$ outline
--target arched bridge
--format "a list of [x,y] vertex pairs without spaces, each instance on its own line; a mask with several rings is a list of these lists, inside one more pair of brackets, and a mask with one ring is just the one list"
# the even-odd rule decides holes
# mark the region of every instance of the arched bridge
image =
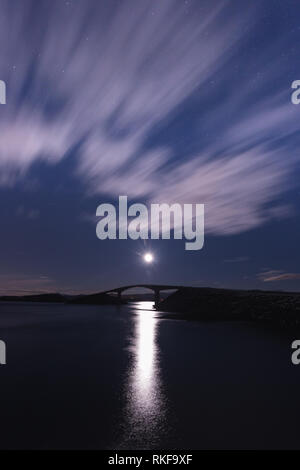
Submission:
[[160,300],[160,293],[161,291],[172,290],[177,290],[181,288],[182,288],[182,286],[174,285],[166,285],[146,284],[135,284],[137,285],[132,285],[124,286],[108,290],[101,292],[103,294],[108,294],[113,293],[117,294],[121,302],[121,296],[124,291],[129,289],[136,288],[143,288],[152,290],[154,292],[155,302],[155,306],[157,306]]

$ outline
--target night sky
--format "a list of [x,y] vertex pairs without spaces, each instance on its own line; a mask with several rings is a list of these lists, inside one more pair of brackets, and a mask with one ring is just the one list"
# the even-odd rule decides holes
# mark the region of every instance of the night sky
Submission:
[[[7,105],[0,105],[0,294],[43,292],[91,292],[123,285],[145,282],[221,287],[300,290],[300,252],[298,248],[300,231],[299,180],[300,107],[291,103],[291,83],[300,79],[300,0],[150,0],[0,0],[0,79],[7,83]],[[201,251],[184,251],[184,240],[100,241],[96,236],[96,207],[103,202],[116,203],[119,195],[127,195],[130,202],[205,203],[205,245]],[[155,254],[155,263],[147,267],[140,257],[147,249]]]

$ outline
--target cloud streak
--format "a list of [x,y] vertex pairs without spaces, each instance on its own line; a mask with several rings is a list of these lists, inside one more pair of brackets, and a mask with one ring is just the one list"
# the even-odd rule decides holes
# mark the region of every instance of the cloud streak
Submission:
[[[183,2],[145,0],[141,1],[105,2],[80,0],[76,2],[16,0],[17,7],[12,8],[10,0],[0,0],[0,43],[5,45],[5,53],[0,56],[0,70],[8,85],[8,103],[0,116],[0,185],[11,185],[25,177],[34,161],[41,160],[54,165],[63,159],[72,148],[79,146],[79,158],[74,159],[75,174],[86,184],[88,192],[109,195],[114,198],[121,194],[154,202],[204,203],[206,207],[206,231],[218,235],[239,233],[257,227],[277,215],[284,216],[288,211],[278,200],[288,187],[290,174],[296,165],[296,157],[284,158],[289,149],[282,141],[291,133],[299,130],[297,111],[288,101],[282,90],[262,94],[266,82],[279,72],[272,59],[274,51],[269,44],[260,53],[256,63],[264,73],[264,81],[257,80],[255,66],[246,83],[231,82],[242,46],[258,21],[252,8],[235,9],[235,2],[226,1],[193,3],[189,7]],[[196,115],[204,120],[198,135],[211,135],[210,139],[201,146],[201,137],[195,136],[197,151],[176,156],[175,139],[154,145],[147,143],[154,130],[160,129],[176,115],[186,119],[185,103],[197,94],[200,103],[210,96],[209,104]],[[227,83],[227,93],[222,91],[223,83]],[[212,91],[208,91],[210,82],[215,82]]]
[[258,278],[263,282],[273,282],[277,281],[294,280],[299,280],[300,278],[300,273],[287,273],[283,271],[277,270],[266,270],[268,271],[264,271],[258,275]]

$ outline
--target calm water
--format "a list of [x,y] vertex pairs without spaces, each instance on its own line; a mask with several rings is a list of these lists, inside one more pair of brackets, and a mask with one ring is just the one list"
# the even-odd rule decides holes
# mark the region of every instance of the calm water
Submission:
[[276,332],[247,323],[197,323],[164,319],[160,313],[152,310],[152,303],[144,302],[125,307],[101,306],[74,306],[46,304],[0,304],[0,338],[7,342],[7,365],[0,367],[1,402],[0,407],[0,448],[58,448],[131,449],[151,448],[188,449],[261,448],[300,448],[300,366],[292,366],[290,344],[295,337],[291,334],[280,335]]

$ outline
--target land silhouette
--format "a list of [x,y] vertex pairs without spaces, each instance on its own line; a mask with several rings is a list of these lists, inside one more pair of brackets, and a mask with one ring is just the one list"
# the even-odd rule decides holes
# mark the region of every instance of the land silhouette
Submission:
[[[222,289],[206,287],[193,287],[144,284],[130,286],[124,286],[93,294],[71,296],[58,293],[54,293],[20,296],[0,296],[0,301],[12,302],[42,302],[96,305],[118,305],[140,300],[155,300],[155,309],[166,313],[168,317],[172,317],[180,319],[204,321],[257,321],[261,320],[270,321],[275,321],[285,324],[300,324],[300,293],[296,292]],[[132,293],[124,296],[124,291],[138,287],[149,288],[154,294],[138,294]],[[168,295],[163,297],[163,292],[169,290],[176,291]]]

